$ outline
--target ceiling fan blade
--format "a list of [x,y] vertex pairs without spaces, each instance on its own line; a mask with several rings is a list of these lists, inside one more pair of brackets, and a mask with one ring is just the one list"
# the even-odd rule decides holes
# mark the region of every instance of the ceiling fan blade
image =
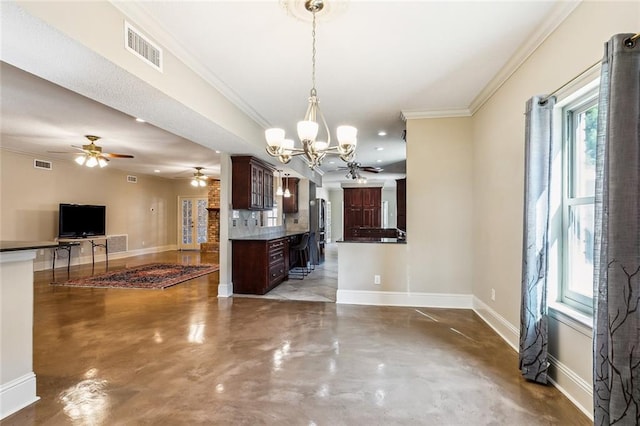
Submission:
[[374,173],[379,173],[384,170],[383,169],[378,167],[364,166],[363,166],[359,168],[363,171]]
[[115,158],[134,158],[134,156],[132,155],[123,154],[109,153],[102,153],[103,158],[104,157]]
[[65,151],[67,152],[57,151],[47,151],[47,153],[56,154],[64,154],[77,155],[82,153],[76,152],[71,152]]

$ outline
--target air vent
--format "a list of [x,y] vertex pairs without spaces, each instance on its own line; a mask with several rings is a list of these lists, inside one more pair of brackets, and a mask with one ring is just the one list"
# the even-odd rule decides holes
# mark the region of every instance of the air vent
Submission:
[[127,177],[127,182],[130,183],[137,183],[138,179],[137,176],[129,175]]
[[107,242],[108,250],[109,254],[115,253],[124,252],[128,251],[128,234],[122,234],[120,235],[109,235],[107,238]]
[[34,159],[34,168],[38,169],[47,170],[52,170],[52,162],[43,160]]
[[162,50],[148,39],[139,31],[125,20],[125,45],[126,49],[145,61],[154,68],[161,72],[162,72]]

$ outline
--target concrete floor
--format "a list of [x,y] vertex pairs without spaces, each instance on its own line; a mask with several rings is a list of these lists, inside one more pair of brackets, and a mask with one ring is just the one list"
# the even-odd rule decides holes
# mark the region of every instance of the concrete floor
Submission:
[[[34,367],[40,401],[1,422],[6,425],[191,425],[196,424],[257,425],[585,425],[592,423],[556,389],[523,381],[517,369],[517,354],[472,311],[464,310],[340,305],[329,303],[240,297],[217,299],[218,273],[199,278],[162,290],[90,289],[50,286],[51,270],[35,273]],[[192,263],[213,261],[209,256],[193,252],[169,252],[111,261],[109,270],[159,261]],[[74,267],[70,276],[91,275],[91,267]],[[55,273],[58,280],[66,278],[66,269]],[[96,273],[104,271],[104,264],[96,265]],[[306,279],[294,285],[312,283]],[[326,270],[331,275],[330,263]]]

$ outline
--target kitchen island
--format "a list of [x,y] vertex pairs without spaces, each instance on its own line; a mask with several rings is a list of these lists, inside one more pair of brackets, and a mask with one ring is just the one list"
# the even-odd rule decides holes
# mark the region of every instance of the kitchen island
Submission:
[[232,280],[234,293],[263,295],[284,281],[288,279],[289,269],[289,246],[306,231],[285,231],[258,235],[229,238],[232,242]]
[[39,249],[58,247],[58,242],[4,241],[0,241],[0,358],[2,362],[0,370],[0,420],[35,402],[39,399],[36,395],[36,377],[33,371],[33,311],[34,305],[33,272],[33,262]]

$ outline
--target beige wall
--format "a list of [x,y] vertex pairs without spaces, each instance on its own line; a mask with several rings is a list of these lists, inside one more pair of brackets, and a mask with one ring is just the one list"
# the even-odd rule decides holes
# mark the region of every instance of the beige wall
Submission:
[[[604,44],[614,33],[637,32],[640,27],[640,2],[583,2],[473,117],[473,196],[474,204],[473,227],[474,236],[473,249],[473,294],[491,309],[496,324],[504,320],[513,326],[514,331],[518,327],[520,293],[523,213],[524,113],[526,100],[533,95],[548,93],[563,85],[602,57]],[[549,351],[558,361],[552,369],[560,386],[573,393],[574,399],[590,413],[592,404],[588,391],[591,383],[591,339],[579,328],[552,318],[550,326],[551,332]],[[570,380],[557,373],[558,366],[569,369]],[[497,294],[494,302],[490,297],[492,287]],[[518,337],[512,334],[505,336],[512,341]]]
[[472,129],[470,116],[463,118],[407,120],[407,209],[408,277],[407,290],[414,292],[460,294],[471,294],[473,253],[472,248]]
[[126,178],[128,173],[114,169],[110,166],[104,169],[81,167],[71,160],[53,160],[53,168],[49,171],[36,169],[32,166],[35,156],[0,150],[0,240],[54,240],[58,231],[58,204],[63,203],[107,205],[107,234],[128,234],[128,251],[170,247],[175,248],[177,241],[177,196],[207,196],[206,189],[194,189],[187,180],[175,180],[145,175],[138,175],[138,184],[127,183]]

